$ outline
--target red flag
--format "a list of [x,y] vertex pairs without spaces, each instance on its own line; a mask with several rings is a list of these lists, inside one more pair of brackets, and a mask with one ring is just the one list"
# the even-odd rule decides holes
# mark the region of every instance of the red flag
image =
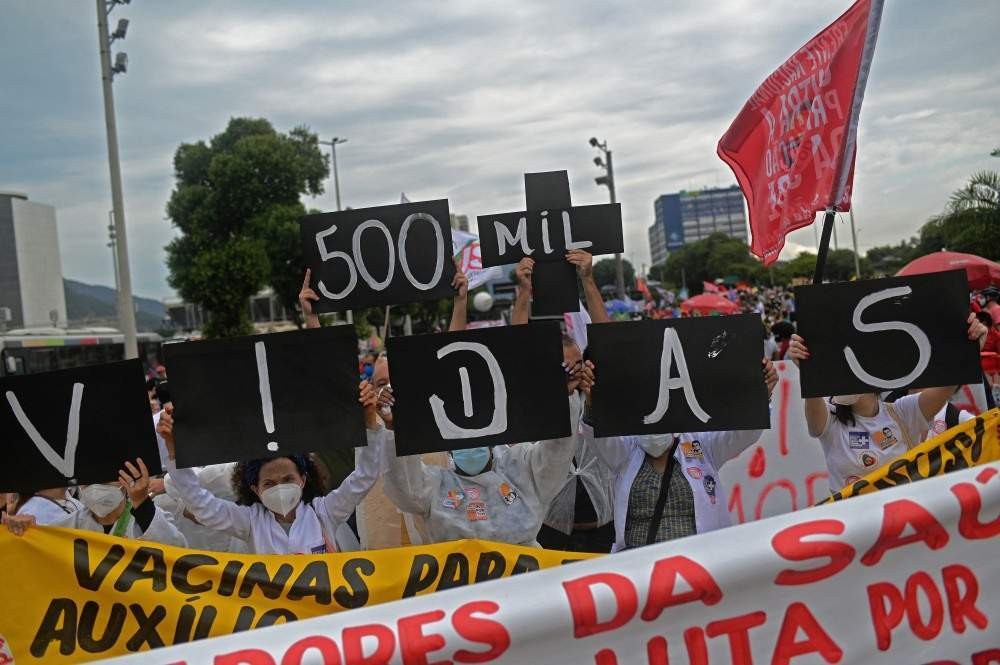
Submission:
[[645,300],[649,301],[653,299],[652,294],[645,280],[641,277],[636,277],[636,290],[643,294]]
[[788,233],[813,223],[817,211],[830,209],[849,210],[859,115],[882,12],[883,0],[858,0],[850,9],[791,56],[758,87],[720,141],[716,152],[733,170],[748,203],[752,239],[751,250],[768,265],[777,260]]
[[707,281],[703,281],[703,292],[708,293],[719,293],[720,291],[719,287],[714,283]]

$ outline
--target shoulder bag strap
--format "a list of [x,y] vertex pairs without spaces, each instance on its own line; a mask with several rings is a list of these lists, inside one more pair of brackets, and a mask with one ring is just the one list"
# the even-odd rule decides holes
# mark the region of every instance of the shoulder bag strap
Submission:
[[668,451],[668,457],[661,480],[661,486],[648,531],[646,543],[648,545],[654,544],[657,533],[659,529],[659,524],[662,519],[663,513],[669,490],[670,479],[675,463],[675,452],[680,441],[680,437],[675,437]]

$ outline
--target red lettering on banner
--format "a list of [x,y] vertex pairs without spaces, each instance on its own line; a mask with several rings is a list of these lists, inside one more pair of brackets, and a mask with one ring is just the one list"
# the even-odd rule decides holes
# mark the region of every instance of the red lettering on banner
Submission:
[[216,656],[213,661],[213,665],[275,665],[274,659],[265,651],[258,649],[243,649],[238,651]]
[[824,471],[809,473],[805,479],[807,498],[806,502],[808,506],[813,506],[816,502],[815,490],[814,485],[817,480],[824,479],[829,480],[829,473]]
[[303,659],[307,652],[314,650],[319,653],[324,665],[340,665],[341,661],[339,649],[334,641],[326,637],[320,636],[310,636],[297,641],[290,646],[282,658],[281,665],[302,665]]
[[868,586],[867,591],[869,606],[876,637],[877,648],[882,651],[888,650],[891,645],[891,633],[901,622],[905,613],[904,600],[901,592],[893,585],[887,582],[880,582]]
[[[941,595],[930,576],[925,571],[919,571],[911,576],[906,582],[906,611],[911,630],[919,638],[925,641],[933,639],[940,634],[944,619],[944,608]],[[919,590],[924,592],[930,611],[930,615],[926,623],[920,613]]]
[[[345,628],[342,633],[342,643],[345,662],[351,665],[389,665],[395,651],[396,640],[393,631],[387,626],[380,624],[368,624]],[[367,656],[364,655],[364,645],[362,641],[366,638],[374,638],[377,644],[373,653]]]
[[[702,601],[705,605],[714,605],[722,599],[723,594],[708,570],[686,556],[678,555],[657,561],[652,571],[648,599],[641,616],[644,621],[656,620],[665,608],[698,600]],[[690,591],[674,594],[674,588],[679,575],[692,587]]]
[[483,652],[476,652],[460,649],[454,653],[454,660],[460,663],[486,663],[499,657],[509,649],[511,641],[509,633],[502,623],[474,616],[478,614],[494,614],[499,611],[499,604],[490,601],[468,602],[456,609],[452,618],[452,625],[459,636],[469,641],[488,646],[490,650]]
[[742,486],[737,482],[730,493],[730,496],[727,507],[728,512],[732,513],[735,504],[737,508],[738,522],[740,525],[746,521],[744,511],[742,499]]
[[[568,599],[574,622],[574,638],[581,638],[619,628],[634,617],[638,606],[638,597],[635,587],[629,578],[616,573],[598,573],[562,583]],[[614,593],[617,608],[614,616],[608,622],[598,623],[596,604],[591,588],[595,585],[605,585]]]
[[399,619],[397,623],[397,630],[402,658],[404,665],[451,665],[449,661],[435,661],[431,663],[427,660],[427,656],[430,652],[438,650],[445,646],[445,640],[440,634],[433,634],[427,635],[423,633],[423,626],[440,621],[445,617],[445,611],[435,610]]
[[[805,604],[800,602],[794,602],[786,610],[772,658],[772,665],[790,665],[794,657],[812,653],[818,654],[828,663],[836,663],[843,657],[843,651],[823,628]],[[799,642],[796,637],[801,629],[805,634],[805,639]]]
[[[942,573],[952,626],[955,632],[961,634],[966,630],[965,621],[966,619],[983,631],[988,625],[989,621],[985,614],[976,607],[976,602],[979,592],[978,580],[972,570],[962,564],[953,564],[943,568]],[[959,588],[959,580],[965,587],[964,593]]]
[[[860,559],[865,566],[872,566],[878,563],[888,551],[917,542],[923,542],[932,550],[940,549],[948,544],[949,538],[946,530],[936,518],[922,506],[909,499],[894,500],[883,505],[883,517],[881,530],[877,540],[870,550]],[[908,526],[913,527],[914,533],[908,536],[901,536]]]
[[685,630],[683,635],[687,652],[689,665],[708,665],[708,652],[704,633],[699,627],[692,627]]
[[972,665],[995,665],[1000,663],[1000,648],[991,648],[991,649],[973,654]]
[[845,529],[844,523],[839,520],[828,519],[811,521],[793,525],[778,532],[772,539],[771,544],[775,551],[783,558],[790,561],[805,561],[816,558],[829,558],[828,562],[819,567],[803,570],[784,569],[775,576],[775,584],[782,585],[810,584],[833,576],[848,566],[855,556],[855,550],[850,544],[831,540],[804,540],[805,537],[819,535],[841,535]]
[[779,449],[782,456],[787,456],[789,452],[788,447],[788,413],[790,397],[791,383],[786,379],[782,379],[780,385],[781,396],[779,410]]
[[790,495],[792,504],[791,511],[797,510],[797,491],[795,486],[789,479],[780,479],[768,483],[760,494],[758,498],[755,510],[755,519],[759,521],[762,517],[764,503],[770,492],[779,487],[785,488]]
[[667,639],[661,636],[657,636],[649,640],[647,644],[647,665],[669,665],[668,644]]
[[753,665],[752,653],[749,638],[749,629],[765,624],[767,614],[763,611],[758,611],[727,619],[710,622],[706,627],[706,633],[710,639],[722,635],[726,635],[729,642],[731,662],[735,665]]
[[757,445],[749,461],[748,462],[747,471],[750,477],[757,478],[762,477],[766,470],[766,455],[763,446]]
[[618,661],[615,652],[610,649],[604,649],[595,654],[595,665],[618,665]]
[[[971,540],[991,538],[1000,534],[1000,514],[994,520],[985,523],[981,521],[980,516],[982,508],[982,501],[979,490],[973,483],[963,482],[953,486],[949,489],[957,498],[961,507],[961,513],[958,525],[959,533],[964,537]],[[977,481],[984,484],[999,473],[994,467],[986,467],[976,477]]]

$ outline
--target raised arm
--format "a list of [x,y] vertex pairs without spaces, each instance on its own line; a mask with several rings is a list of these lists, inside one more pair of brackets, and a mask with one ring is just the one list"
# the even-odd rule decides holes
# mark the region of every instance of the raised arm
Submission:
[[606,323],[612,321],[607,313],[602,296],[593,276],[593,258],[591,254],[582,250],[571,250],[566,254],[567,261],[576,266],[584,290],[587,309],[593,323]]
[[468,278],[460,269],[460,262],[456,259],[456,271],[455,276],[452,281],[452,286],[457,292],[453,304],[452,315],[448,330],[449,332],[465,330],[467,328],[468,288]]
[[250,533],[250,508],[218,498],[201,485],[196,473],[191,468],[177,468],[175,460],[175,443],[173,431],[173,407],[168,405],[163,411],[157,429],[166,444],[168,455],[167,470],[173,484],[188,510],[202,525],[214,530],[224,532],[242,540],[248,540]]
[[[808,432],[814,438],[819,437],[826,429],[830,413],[823,397],[804,398],[804,409]],[[795,363],[797,367],[801,367],[801,362],[807,362],[809,358],[809,353],[803,338],[797,334],[792,334],[787,356]]]
[[534,259],[524,257],[517,265],[515,269],[515,277],[517,282],[515,299],[512,312],[511,325],[517,325],[529,323],[531,307],[531,287]]
[[319,316],[312,311],[312,302],[320,300],[318,296],[310,286],[311,270],[307,269],[305,273],[303,284],[299,294],[299,302],[304,319],[306,328],[320,328],[320,323]]
[[[926,389],[920,392],[919,404],[921,412],[928,421],[932,421],[935,416],[946,404],[959,386],[947,386]],[[989,329],[976,318],[975,314],[970,314],[967,321],[969,325],[968,334],[969,339],[977,341],[981,350],[985,344]]]

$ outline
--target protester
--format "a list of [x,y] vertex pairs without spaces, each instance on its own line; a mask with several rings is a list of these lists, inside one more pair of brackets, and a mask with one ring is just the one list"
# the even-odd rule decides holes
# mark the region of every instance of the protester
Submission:
[[[804,399],[805,417],[809,434],[820,441],[826,461],[831,489],[839,489],[851,484],[905,453],[926,439],[931,423],[946,405],[958,386],[926,388],[918,393],[905,396],[890,404],[882,401],[877,394],[837,395],[828,399],[817,397]],[[808,362],[810,355],[804,339],[796,334],[792,338],[788,356],[798,365]],[[987,329],[973,314],[969,314],[968,338],[984,344]]]
[[[957,407],[950,400],[930,421],[930,425],[924,440],[931,438],[952,428],[975,418],[973,414]],[[892,392],[885,396],[885,402],[894,403],[903,396],[916,394],[923,391],[920,389],[912,389],[907,391],[903,390]],[[957,394],[962,388],[958,387],[953,394]]]
[[357,544],[337,535],[340,529],[377,480],[379,472],[379,449],[382,437],[375,416],[375,391],[367,381],[361,381],[359,401],[364,408],[368,442],[356,457],[356,468],[337,489],[323,495],[319,483],[319,472],[309,456],[297,454],[240,462],[233,471],[233,486],[239,498],[238,503],[218,498],[201,485],[194,470],[176,467],[173,407],[165,409],[157,429],[167,446],[169,477],[185,507],[202,526],[224,532],[248,543],[250,551],[260,554],[283,554],[335,552]]
[[[171,478],[168,474],[164,479],[164,493],[154,497],[155,504],[170,515],[179,531],[184,535],[190,548],[221,552],[240,553],[249,552],[247,543],[225,532],[209,528],[200,524],[186,506]],[[235,501],[239,498],[232,486],[232,479],[236,463],[225,463],[202,467],[196,471],[200,485],[219,499]]]
[[[613,508],[612,503],[614,476],[582,437],[577,436],[569,473],[550,505],[538,535],[538,542],[547,549],[608,553],[613,541]],[[593,323],[607,323],[611,321],[593,276],[593,259],[591,254],[582,250],[570,250],[566,256],[567,261],[576,267],[586,300],[586,309]],[[515,270],[518,286],[510,322],[515,325],[527,324],[530,316],[531,282],[534,261],[528,257],[520,261]],[[581,366],[586,359],[577,344],[566,341],[564,345],[564,365],[572,370]]]
[[[615,437],[596,439],[591,425],[585,414],[581,432],[606,465],[617,475],[614,502],[615,541],[612,552],[624,550],[723,528],[730,525],[726,496],[720,473],[722,466],[759,440],[763,430],[687,433]],[[764,358],[762,362],[764,383],[770,396],[779,379],[771,360]],[[662,488],[664,479],[668,482],[667,488]]]
[[66,487],[38,491],[26,497],[18,497],[14,509],[10,512],[20,515],[34,515],[36,524],[43,525],[49,525],[62,520],[73,513],[84,508],[83,504],[69,495]]
[[1000,324],[1000,303],[997,302],[1000,300],[1000,289],[991,286],[984,289],[981,293],[984,302],[983,310],[990,314],[994,324]]
[[[125,469],[119,470],[119,480],[115,482],[80,486],[80,500],[85,509],[74,511],[51,523],[54,526],[101,532],[115,536],[156,542],[183,547],[187,545],[185,538],[172,523],[166,513],[156,507],[149,497],[149,472],[142,459],[138,458],[134,464],[126,460]],[[35,515],[24,514],[12,515],[7,514],[6,519],[9,530],[16,535],[22,535],[36,520]]]

